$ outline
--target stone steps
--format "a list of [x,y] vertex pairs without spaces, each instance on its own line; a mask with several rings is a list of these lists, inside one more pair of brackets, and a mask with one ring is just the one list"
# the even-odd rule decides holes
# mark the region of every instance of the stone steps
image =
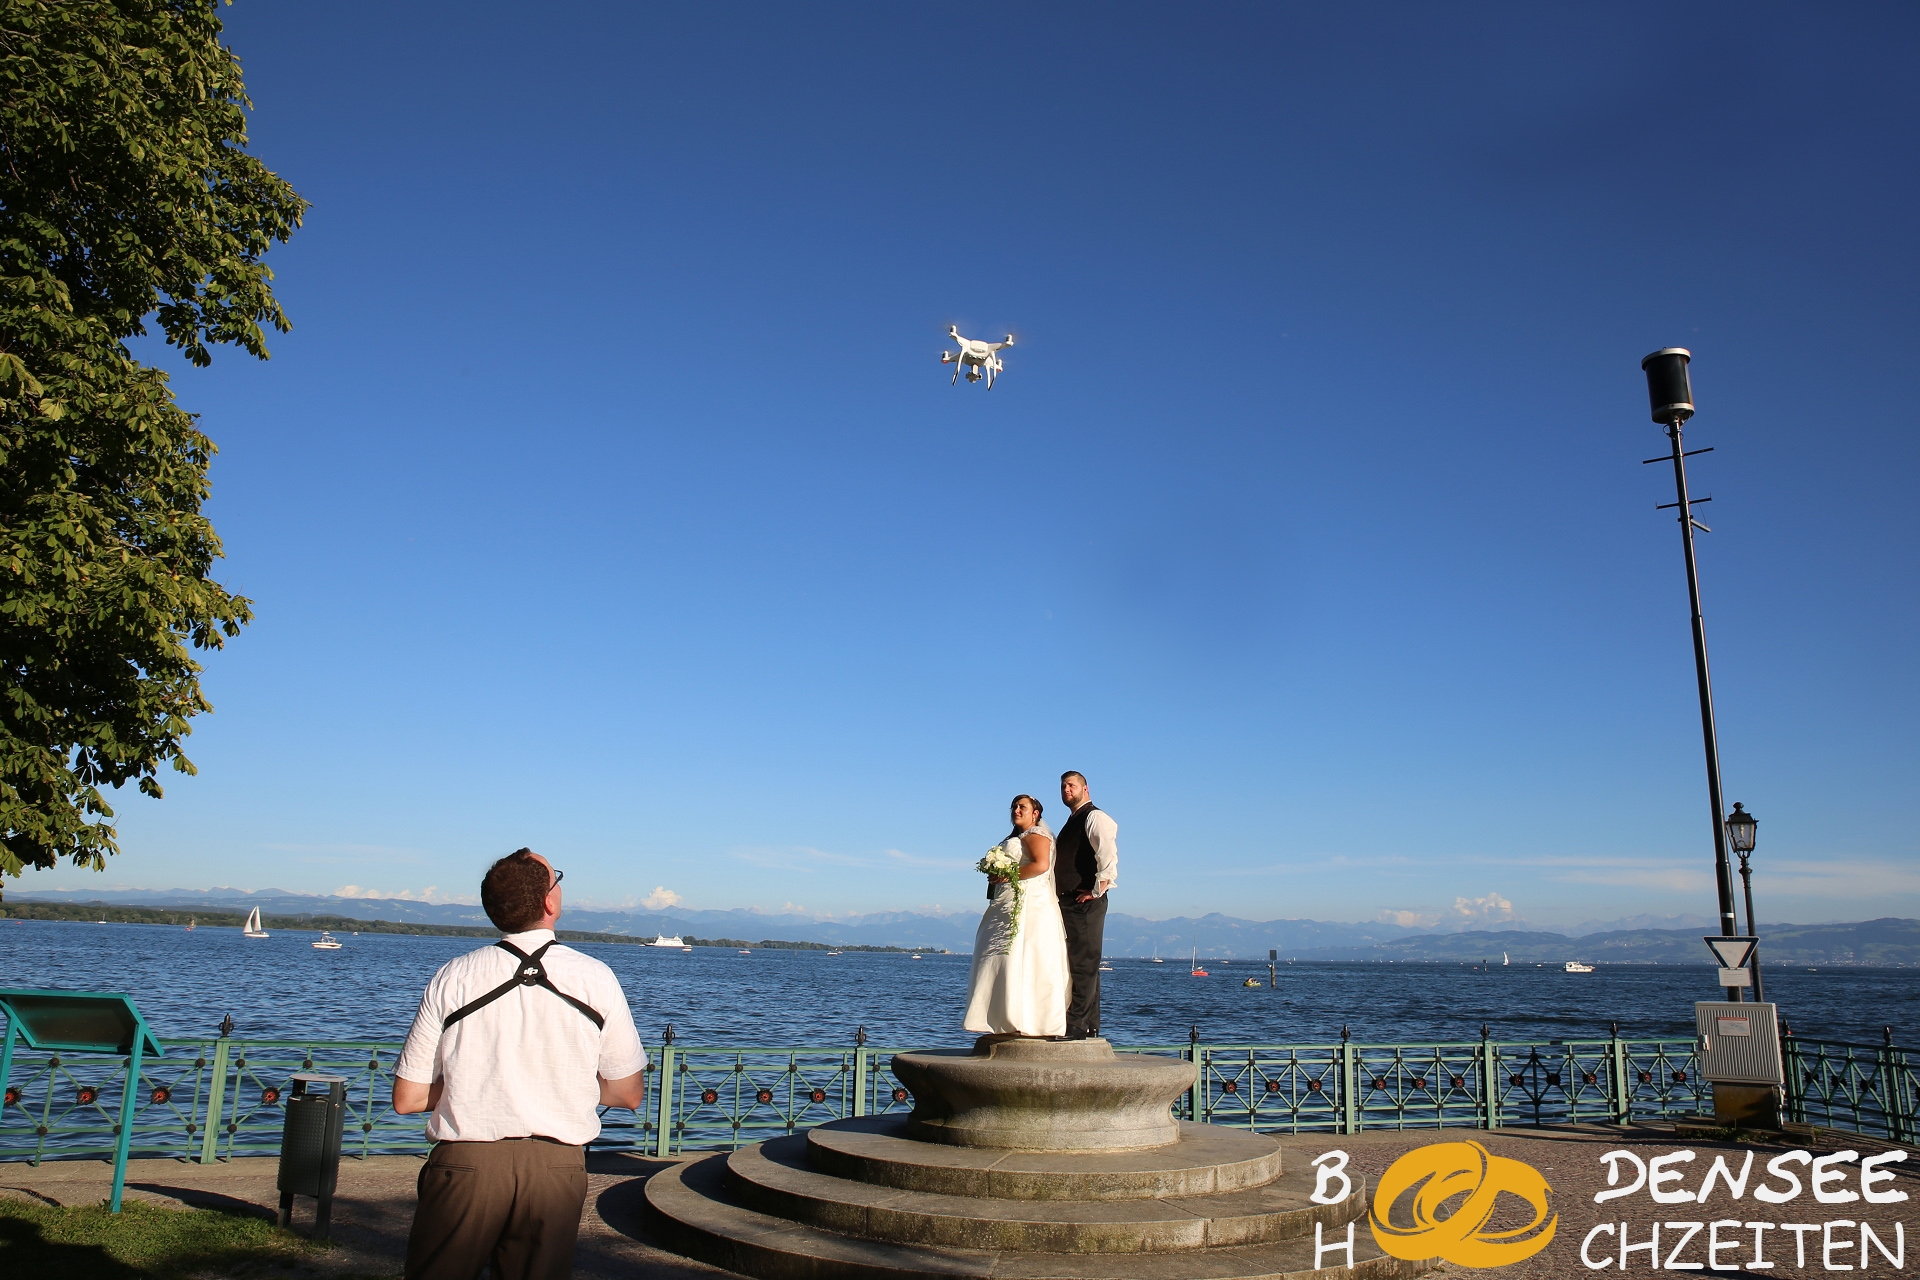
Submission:
[[728,1188],[736,1202],[758,1212],[846,1235],[909,1244],[1006,1251],[1060,1253],[1159,1253],[1311,1237],[1316,1222],[1333,1231],[1364,1211],[1364,1189],[1356,1178],[1356,1192],[1337,1205],[1315,1205],[1308,1199],[1315,1179],[1306,1172],[1285,1176],[1264,1185],[1212,1195],[1082,1201],[1004,1199],[908,1190],[855,1181],[816,1171],[808,1165],[808,1138],[797,1135],[747,1147],[727,1157]]
[[1249,1132],[1181,1122],[1178,1143],[1163,1147],[1117,1152],[1047,1152],[962,1148],[909,1139],[905,1117],[894,1115],[835,1122],[809,1131],[807,1164],[816,1171],[877,1186],[950,1195],[1016,1200],[1091,1201],[1222,1194],[1270,1183],[1282,1174],[1279,1140]]
[[[662,1170],[646,1182],[646,1199],[652,1227],[667,1248],[724,1269],[765,1280],[926,1280],[949,1277],[978,1277],[996,1280],[1302,1280],[1395,1280],[1416,1276],[1434,1264],[1401,1261],[1381,1254],[1363,1223],[1355,1223],[1352,1269],[1346,1268],[1344,1250],[1320,1258],[1329,1266],[1316,1270],[1311,1226],[1305,1238],[1181,1251],[1124,1254],[1055,1253],[978,1249],[856,1238],[760,1212],[741,1201],[729,1187],[728,1156],[716,1156]],[[1345,1226],[1324,1232],[1329,1242],[1346,1240]],[[1353,1216],[1364,1198],[1356,1190],[1353,1207],[1337,1206]]]

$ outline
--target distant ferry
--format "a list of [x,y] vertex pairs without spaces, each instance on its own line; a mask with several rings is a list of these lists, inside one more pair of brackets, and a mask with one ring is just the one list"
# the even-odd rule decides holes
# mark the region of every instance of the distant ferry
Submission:
[[1594,966],[1580,961],[1566,961],[1564,967],[1565,972],[1572,973],[1590,973],[1595,971]]
[[686,945],[683,939],[679,936],[658,935],[654,941],[644,944],[653,947],[686,949]]

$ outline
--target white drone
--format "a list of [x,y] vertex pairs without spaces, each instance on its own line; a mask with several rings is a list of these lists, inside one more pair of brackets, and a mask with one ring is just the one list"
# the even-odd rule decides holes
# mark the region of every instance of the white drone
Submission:
[[949,334],[960,346],[960,352],[941,351],[941,363],[956,365],[952,385],[956,385],[963,369],[969,382],[978,382],[984,373],[989,391],[993,387],[995,376],[1004,368],[997,352],[1016,344],[1013,335],[1008,334],[1003,342],[989,342],[967,339],[960,334],[956,326],[950,326]]

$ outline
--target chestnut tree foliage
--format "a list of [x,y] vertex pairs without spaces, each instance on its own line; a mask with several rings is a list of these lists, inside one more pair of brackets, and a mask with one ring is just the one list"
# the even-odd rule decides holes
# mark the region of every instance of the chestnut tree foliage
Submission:
[[67,859],[99,869],[118,847],[104,788],[132,782],[159,798],[161,766],[194,772],[181,747],[193,715],[208,711],[192,650],[218,648],[250,620],[250,604],[209,577],[221,545],[203,512],[214,445],[175,402],[166,374],[136,361],[125,343],[152,324],[195,365],[208,365],[213,344],[229,343],[265,360],[264,326],[289,329],[261,255],[299,226],[307,204],[245,147],[248,98],[212,0],[0,0],[0,878]]

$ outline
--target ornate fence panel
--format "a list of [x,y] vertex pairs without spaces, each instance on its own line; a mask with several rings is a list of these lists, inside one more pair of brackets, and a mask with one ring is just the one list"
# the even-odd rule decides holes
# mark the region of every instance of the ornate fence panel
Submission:
[[1427,1045],[1352,1045],[1354,1108],[1357,1129],[1454,1127],[1486,1127],[1484,1042]]
[[1199,1118],[1207,1123],[1269,1132],[1340,1131],[1344,1126],[1342,1045],[1195,1046],[1199,1070],[1197,1096]]
[[[119,1114],[128,1060],[113,1056],[34,1051],[16,1044],[0,1118],[0,1160],[25,1160],[35,1163],[48,1158],[113,1158]],[[169,1041],[167,1057],[143,1060],[131,1126],[130,1154],[135,1157],[186,1156],[197,1151],[209,1076],[207,1063],[177,1054]]]
[[1882,1136],[1897,1142],[1911,1140],[1920,1129],[1920,1120],[1915,1114],[1920,1085],[1909,1051],[1892,1045],[1890,1032],[1882,1046],[1872,1046],[1808,1040],[1790,1035],[1782,1037],[1788,1117],[1795,1122],[1847,1129]]
[[1711,1114],[1712,1108],[1710,1087],[1699,1077],[1697,1040],[1670,1040],[1666,1041],[1618,1041],[1622,1096],[1626,1097],[1626,1118]]

